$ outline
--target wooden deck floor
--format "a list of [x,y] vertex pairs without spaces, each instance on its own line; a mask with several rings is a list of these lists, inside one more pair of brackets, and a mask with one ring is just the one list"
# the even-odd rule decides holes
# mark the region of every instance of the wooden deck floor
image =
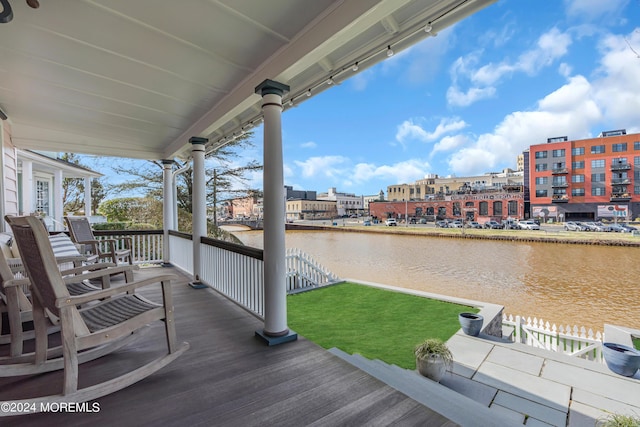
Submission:
[[[293,342],[270,348],[254,337],[254,332],[262,326],[260,321],[210,289],[195,290],[187,286],[187,277],[182,275],[180,280],[173,283],[177,332],[180,341],[188,341],[192,347],[185,354],[159,372],[132,386],[98,400],[100,410],[96,413],[53,413],[25,415],[1,419],[0,426],[147,426],[295,426],[382,425],[451,426],[455,424],[432,410],[421,405],[338,358],[302,337]],[[80,367],[81,387],[112,377],[135,368],[164,351],[163,325],[154,325],[148,333],[126,348]],[[0,401],[60,393],[61,375],[57,372],[32,377],[0,378]],[[159,288],[145,293],[151,300],[159,297]],[[155,269],[147,269],[136,273],[138,278],[153,273]]]

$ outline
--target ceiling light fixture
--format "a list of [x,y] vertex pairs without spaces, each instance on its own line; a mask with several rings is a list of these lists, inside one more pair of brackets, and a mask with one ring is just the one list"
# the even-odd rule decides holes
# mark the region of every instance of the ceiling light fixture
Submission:
[[425,25],[424,30],[427,33],[431,33],[431,32],[433,28],[430,22]]
[[309,97],[311,96],[311,89],[310,89],[306,92],[306,96]]
[[330,85],[332,85],[334,83],[333,78],[331,75],[327,81],[327,84]]
[[352,71],[357,72],[359,68],[358,63],[357,61],[352,67]]
[[390,57],[394,55],[394,54],[393,50],[392,50],[390,45],[389,44],[386,52],[387,57]]
[[0,109],[0,119],[3,120],[7,120],[8,116]]

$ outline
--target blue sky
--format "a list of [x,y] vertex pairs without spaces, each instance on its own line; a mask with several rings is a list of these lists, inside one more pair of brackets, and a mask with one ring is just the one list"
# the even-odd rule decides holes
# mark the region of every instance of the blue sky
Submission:
[[[640,132],[640,0],[500,0],[478,13],[328,90],[283,113],[283,132],[285,184],[300,189],[322,192],[333,186],[339,191],[366,195],[375,194],[393,184],[412,182],[429,174],[466,176],[515,167],[517,155],[530,145],[546,142],[547,137],[567,135],[571,140],[592,137],[604,130],[626,128],[628,133]],[[255,148],[241,153],[244,159],[262,161],[262,128],[256,128],[254,138]],[[251,187],[262,188],[262,174],[254,174]]]

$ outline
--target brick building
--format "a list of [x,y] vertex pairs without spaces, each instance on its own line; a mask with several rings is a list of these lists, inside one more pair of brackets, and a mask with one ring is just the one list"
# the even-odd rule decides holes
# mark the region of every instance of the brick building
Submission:
[[640,134],[627,135],[625,130],[605,131],[595,138],[571,141],[565,136],[548,139],[546,144],[532,145],[529,150],[528,161],[525,165],[525,175],[529,178],[525,185],[525,193],[528,189],[531,216],[556,221],[605,218],[610,219],[616,218],[624,220],[632,219],[640,215]]

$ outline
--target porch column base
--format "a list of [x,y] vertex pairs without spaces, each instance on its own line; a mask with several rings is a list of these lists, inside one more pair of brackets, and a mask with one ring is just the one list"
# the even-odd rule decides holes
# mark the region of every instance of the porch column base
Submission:
[[163,262],[159,265],[164,268],[168,268],[173,267],[173,264],[169,262]]
[[255,332],[255,336],[257,337],[269,346],[272,346],[282,344],[289,342],[296,341],[298,336],[294,331],[289,330],[284,334],[279,336],[275,336],[266,334],[264,330],[259,330]]
[[206,284],[202,282],[198,281],[192,281],[194,282],[189,282],[188,285],[194,289],[202,289],[210,287]]

